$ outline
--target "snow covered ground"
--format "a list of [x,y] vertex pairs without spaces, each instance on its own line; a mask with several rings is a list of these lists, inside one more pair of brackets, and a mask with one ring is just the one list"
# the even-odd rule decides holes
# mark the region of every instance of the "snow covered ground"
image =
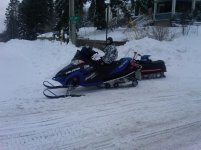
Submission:
[[[58,42],[13,40],[6,43],[0,43],[0,146],[0,150],[68,150],[66,149],[109,150],[201,150],[201,144],[201,67],[201,29],[198,34],[192,34],[178,38],[170,42],[165,41],[161,42],[148,38],[130,41],[123,46],[118,46],[119,58],[132,54],[131,49],[142,54],[151,54],[153,60],[161,59],[166,62],[167,69],[166,78],[140,81],[136,88],[100,89],[94,87],[88,88],[79,88],[78,92],[85,94],[87,96],[76,98],[50,99],[45,98],[42,93],[43,89],[42,82],[52,78],[57,71],[69,63],[77,48],[70,44],[64,44],[62,45]],[[117,32],[111,32],[112,36],[119,39],[121,35]],[[97,33],[96,38],[102,36]],[[122,35],[123,40],[126,35]]]

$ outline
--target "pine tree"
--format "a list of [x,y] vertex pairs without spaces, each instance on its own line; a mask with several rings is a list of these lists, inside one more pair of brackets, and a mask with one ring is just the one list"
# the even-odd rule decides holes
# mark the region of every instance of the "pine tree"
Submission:
[[91,4],[88,11],[88,19],[93,22],[94,22],[95,17],[96,5],[95,0],[92,0],[91,3]]
[[52,0],[47,0],[47,17],[48,21],[47,22],[48,24],[47,25],[49,30],[52,30],[54,25],[54,20],[55,22],[54,17],[54,1]]
[[[20,12],[19,17],[19,38],[21,39],[25,39],[29,40],[32,39],[30,34],[29,31],[30,33],[28,26],[26,24],[25,15],[21,13]],[[20,11],[21,12],[21,8]],[[33,39],[35,39],[34,37]]]
[[112,12],[115,17],[117,14],[117,8],[120,8],[124,14],[127,14],[129,10],[128,11],[127,7],[129,0],[111,0],[110,8],[111,7],[112,8]]
[[63,28],[67,28],[69,23],[69,0],[57,0],[55,1],[55,5],[56,21],[55,30],[59,30],[59,31]]
[[84,1],[82,0],[75,0],[75,7],[76,5],[75,10],[75,14],[78,16],[82,16],[83,12],[83,8],[84,4],[83,6]]
[[[91,3],[89,10],[89,14],[88,15],[90,19],[90,20],[94,22],[94,26],[98,28],[98,29],[102,29],[106,27],[106,18],[105,20],[106,14],[105,16],[106,12],[106,7],[107,7],[104,0],[92,0]],[[128,14],[127,5],[129,1],[130,0],[110,0],[110,4],[109,4],[111,8],[113,15],[113,16],[117,16],[118,11],[116,11],[120,8],[124,14]]]
[[81,0],[75,0],[75,7],[76,5],[75,10],[75,15],[80,17],[81,19],[83,15],[83,8],[85,1]]
[[20,19],[20,37],[24,39],[32,40],[36,39],[38,33],[39,34],[49,31],[51,27],[51,23],[53,11],[53,1],[47,0],[23,0],[21,4],[20,5],[19,13]]
[[95,20],[94,24],[96,28],[97,26],[97,29],[102,29],[106,28],[106,19],[105,21],[106,14],[105,16],[106,12],[106,6],[105,1],[96,0],[96,13]]
[[[57,0],[55,1],[55,5],[56,21],[55,30],[59,30],[60,31],[62,29],[67,29],[69,25],[69,0]],[[85,3],[85,1],[81,0],[75,0],[75,16],[80,16],[78,17],[82,18],[83,10],[83,3]]]
[[136,15],[140,14],[139,13],[140,10],[141,12],[147,14],[148,13],[148,9],[151,8],[153,8],[154,2],[154,0],[137,0],[136,3],[136,8],[137,10]]
[[105,15],[106,11],[105,12],[106,8],[105,1],[103,0],[92,0],[91,3],[91,4],[89,8],[88,14],[89,20],[93,22],[95,27],[97,27],[97,29],[102,29],[106,27]]
[[20,4],[19,0],[10,0],[10,2],[7,9],[6,10],[6,15],[5,13],[6,17],[5,23],[6,25],[6,34],[8,39],[14,39],[19,37],[19,30],[18,32],[19,24],[19,19],[18,15],[19,5]]

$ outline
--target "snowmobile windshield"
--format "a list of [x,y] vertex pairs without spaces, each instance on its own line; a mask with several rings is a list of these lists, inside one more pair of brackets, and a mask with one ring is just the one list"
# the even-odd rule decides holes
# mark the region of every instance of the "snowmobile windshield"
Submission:
[[77,65],[85,62],[83,57],[80,51],[78,49],[77,51],[72,60],[71,59],[71,64],[69,65]]
[[91,62],[91,57],[96,53],[98,53],[92,50],[86,50],[88,51],[84,50],[79,51],[78,49],[75,55],[71,61],[72,64],[76,65],[86,62],[88,63]]
[[80,51],[78,49],[77,51],[72,59],[73,62],[73,60],[77,60],[81,59],[82,56]]

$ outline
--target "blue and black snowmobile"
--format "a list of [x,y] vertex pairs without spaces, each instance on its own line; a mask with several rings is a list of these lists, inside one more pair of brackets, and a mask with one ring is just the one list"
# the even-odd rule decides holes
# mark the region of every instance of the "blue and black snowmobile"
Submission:
[[[116,61],[109,65],[103,65],[103,66],[97,63],[97,61],[92,60],[92,56],[96,53],[98,53],[91,49],[87,51],[85,51],[87,50],[82,48],[82,50],[77,50],[77,51],[70,64],[68,65],[56,74],[52,79],[60,83],[60,85],[56,86],[51,83],[47,81],[44,81],[43,84],[46,88],[43,92],[44,95],[49,98],[55,98],[66,97],[70,96],[75,97],[81,96],[83,95],[74,94],[70,94],[72,90],[79,86],[83,86],[85,87],[89,86],[93,86],[109,88],[114,87],[112,88],[117,88],[120,86],[132,86],[134,87],[138,85],[138,79],[140,79],[140,73],[141,65],[139,65],[136,61],[135,56],[136,58],[136,53],[135,53],[133,58],[128,57],[120,59],[119,61]],[[54,89],[58,89],[59,88],[66,88],[66,93],[62,95],[57,94],[52,90]]]

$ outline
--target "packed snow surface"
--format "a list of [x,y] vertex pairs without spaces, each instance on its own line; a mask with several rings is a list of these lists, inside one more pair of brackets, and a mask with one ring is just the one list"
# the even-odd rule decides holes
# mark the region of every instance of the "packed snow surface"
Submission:
[[[152,59],[156,60],[160,59],[166,62],[167,69],[166,78],[139,81],[139,85],[135,88],[101,89],[94,87],[87,88],[81,87],[76,90],[86,96],[75,98],[47,99],[42,93],[43,89],[42,82],[50,79],[63,67],[68,64],[78,48],[69,43],[68,45],[59,42],[39,41],[12,40],[7,43],[0,43],[0,146],[0,150],[68,150],[72,149],[77,150],[85,149],[90,150],[174,150],[201,150],[201,144],[201,58],[201,32],[198,34],[189,34],[189,36],[182,36],[171,41],[166,41],[160,42],[149,38],[145,38],[140,40],[131,40],[124,45],[117,47],[119,52],[119,59],[126,56],[133,56],[133,51],[137,51],[142,54],[150,54]],[[120,39],[120,33],[111,32],[112,36]],[[100,39],[98,32],[96,37]]]

